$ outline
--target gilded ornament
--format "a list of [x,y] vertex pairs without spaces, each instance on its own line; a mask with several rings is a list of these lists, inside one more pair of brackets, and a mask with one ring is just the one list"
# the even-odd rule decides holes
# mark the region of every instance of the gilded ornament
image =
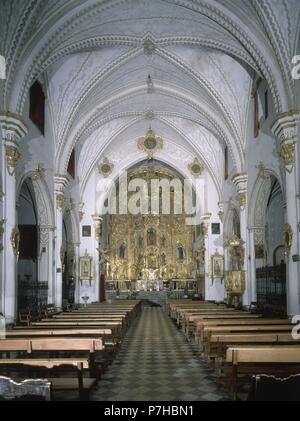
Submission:
[[112,173],[114,168],[114,164],[107,158],[105,158],[102,163],[98,165],[98,170],[101,175],[106,178],[107,177],[109,177]]
[[292,172],[295,161],[295,145],[293,141],[292,143],[290,143],[282,144],[280,150],[280,157],[282,158],[286,171],[290,173]]
[[18,226],[15,226],[12,231],[11,236],[11,242],[14,253],[18,261],[19,257],[19,252],[20,236],[20,232]]
[[163,148],[163,141],[160,137],[156,137],[152,129],[150,128],[147,133],[145,137],[140,138],[138,141],[138,148],[143,151],[149,156],[147,157],[152,159],[155,153]]
[[57,194],[56,195],[56,205],[58,209],[62,209],[63,207],[65,202],[65,198],[63,193],[59,193]]
[[7,145],[5,146],[7,163],[8,172],[11,176],[14,175],[17,164],[19,159],[20,159],[21,155],[17,148],[15,146]]
[[293,237],[293,232],[291,226],[287,223],[285,223],[283,229],[283,239],[285,251],[286,255],[289,256],[292,245]]
[[188,166],[188,168],[191,174],[195,177],[199,177],[202,173],[203,172],[205,167],[204,166],[199,160],[198,158],[194,158],[194,159]]

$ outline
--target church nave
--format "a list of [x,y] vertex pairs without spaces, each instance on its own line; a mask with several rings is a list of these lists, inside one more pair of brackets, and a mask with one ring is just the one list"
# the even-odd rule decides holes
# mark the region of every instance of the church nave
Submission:
[[208,369],[206,364],[197,352],[194,345],[186,340],[184,336],[167,315],[161,307],[152,307],[146,306],[139,317],[130,328],[125,337],[121,348],[112,364],[102,378],[98,390],[91,395],[91,400],[108,401],[213,401],[229,400],[226,387],[217,385],[213,374],[214,370]]
[[300,400],[300,359],[300,0],[0,0],[0,400],[36,399],[110,402],[122,400],[177,401]]

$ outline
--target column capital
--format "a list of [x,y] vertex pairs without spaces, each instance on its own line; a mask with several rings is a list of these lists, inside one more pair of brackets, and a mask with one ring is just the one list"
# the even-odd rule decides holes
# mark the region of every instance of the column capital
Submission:
[[27,135],[28,131],[26,124],[22,120],[21,116],[7,112],[0,112],[0,126],[2,133],[2,137],[5,146],[7,166],[8,172],[11,176],[14,175],[17,164],[21,156],[19,149],[19,143],[21,139]]
[[54,176],[55,191],[64,191],[69,182],[69,178],[67,175],[63,174],[57,174],[57,172]]
[[292,140],[297,136],[298,128],[298,124],[300,120],[300,110],[291,110],[291,111],[280,114],[276,116],[271,126],[272,133],[279,139],[281,143],[286,142]]
[[95,236],[97,242],[102,234],[102,224],[103,219],[100,215],[96,214],[92,215],[92,217],[94,222]]
[[56,205],[59,210],[62,210],[63,207],[65,202],[65,194],[64,196],[65,189],[69,182],[69,179],[67,175],[61,174],[55,174],[54,179],[54,186],[56,198]]
[[297,142],[298,131],[298,127],[300,119],[300,110],[291,110],[291,111],[284,113],[278,115],[274,121],[272,125],[271,129],[274,135],[279,141],[279,147],[278,151],[287,172],[291,173],[294,167],[295,161],[295,145]]
[[237,191],[238,193],[236,198],[240,206],[241,210],[244,210],[246,205],[247,197],[247,192],[248,174],[246,173],[237,173],[232,177],[232,181],[235,186],[237,187]]
[[0,112],[0,127],[2,131],[3,135],[3,139],[6,141],[17,142],[27,135],[28,129],[21,116],[8,112]]
[[209,221],[212,215],[212,213],[206,213],[204,214],[199,218],[203,221]]

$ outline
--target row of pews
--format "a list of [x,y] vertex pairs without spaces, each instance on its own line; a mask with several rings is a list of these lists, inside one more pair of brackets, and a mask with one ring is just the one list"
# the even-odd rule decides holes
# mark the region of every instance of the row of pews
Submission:
[[1,384],[7,388],[7,384],[3,379],[9,379],[14,384],[20,384],[23,389],[25,384],[24,379],[45,379],[51,388],[51,396],[56,392],[71,392],[78,391],[80,400],[87,400],[90,392],[95,388],[103,372],[110,363],[121,342],[126,330],[141,311],[141,301],[118,300],[110,303],[93,304],[86,307],[49,315],[36,321],[31,321],[24,326],[18,326],[6,331],[6,337],[0,340],[0,372],[2,376],[0,382],[0,400],[1,398]]
[[263,376],[268,376],[265,381],[270,385],[271,377],[275,382],[280,378],[279,386],[283,387],[283,378],[294,385],[296,376],[299,391],[300,381],[300,340],[294,339],[292,335],[293,324],[287,319],[262,317],[262,315],[227,307],[223,304],[185,300],[170,301],[166,305],[166,309],[169,315],[183,331],[187,339],[195,342],[200,353],[215,371],[216,381],[227,384],[232,400],[241,399],[246,385],[258,390],[254,382],[261,380]]

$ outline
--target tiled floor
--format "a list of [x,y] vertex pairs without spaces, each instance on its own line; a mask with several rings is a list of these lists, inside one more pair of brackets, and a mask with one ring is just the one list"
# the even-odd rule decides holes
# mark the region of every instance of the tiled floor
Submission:
[[224,387],[216,384],[213,379],[212,373],[194,350],[192,345],[186,341],[183,335],[160,307],[145,307],[140,318],[133,324],[127,333],[120,351],[115,360],[100,380],[98,390],[91,395],[91,400],[98,401],[212,401],[227,400],[228,396]]

